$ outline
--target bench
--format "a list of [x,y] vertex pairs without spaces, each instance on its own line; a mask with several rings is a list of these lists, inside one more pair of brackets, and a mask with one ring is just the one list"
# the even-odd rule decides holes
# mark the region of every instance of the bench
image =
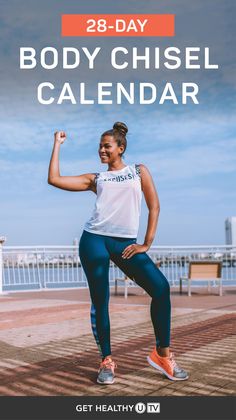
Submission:
[[222,296],[222,283],[221,272],[222,266],[221,262],[211,261],[193,261],[189,263],[189,271],[188,276],[184,276],[180,277],[180,286],[179,291],[182,295],[182,285],[183,281],[188,281],[188,296],[191,296],[191,285],[193,281],[208,281],[208,293],[210,290],[211,282],[219,282],[219,295]]
[[117,295],[118,291],[118,281],[120,281],[124,282],[124,288],[125,286],[124,293],[125,299],[127,299],[128,295],[128,287],[133,285],[134,283],[134,281],[127,276],[125,275],[126,276],[122,277],[115,278],[115,295]]

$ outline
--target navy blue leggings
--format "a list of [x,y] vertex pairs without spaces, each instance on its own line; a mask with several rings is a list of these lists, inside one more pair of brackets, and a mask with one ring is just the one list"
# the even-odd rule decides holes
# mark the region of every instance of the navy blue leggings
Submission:
[[140,286],[152,297],[150,311],[155,334],[157,347],[169,347],[170,343],[170,320],[171,316],[170,289],[168,281],[159,269],[155,265],[149,256],[145,253],[136,254],[129,259],[123,259],[121,255],[123,250],[129,245],[136,242],[136,239],[106,236],[83,231],[80,241],[79,248],[79,252],[81,263],[86,275],[88,282],[92,304],[91,309],[91,320],[93,333],[102,357],[105,357],[111,354],[110,335],[109,306],[109,269],[110,259],[130,278],[134,280]]

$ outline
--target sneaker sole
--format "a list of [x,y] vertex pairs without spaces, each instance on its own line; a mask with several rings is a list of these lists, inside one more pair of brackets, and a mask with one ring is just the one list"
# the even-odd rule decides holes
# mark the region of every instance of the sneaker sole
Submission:
[[188,376],[184,378],[177,378],[170,375],[162,368],[157,364],[148,356],[147,359],[148,363],[153,367],[158,370],[171,380],[176,381],[181,381],[186,380],[190,377]]
[[99,379],[97,379],[97,383],[104,385],[109,385],[114,383],[115,381],[115,377],[112,382],[110,381],[99,381]]

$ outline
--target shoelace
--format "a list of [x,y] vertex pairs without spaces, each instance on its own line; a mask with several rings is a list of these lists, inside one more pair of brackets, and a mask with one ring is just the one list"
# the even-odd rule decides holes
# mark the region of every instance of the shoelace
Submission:
[[175,369],[179,371],[181,371],[181,369],[177,364],[174,358],[174,354],[172,353],[169,358],[172,366],[174,370]]
[[113,369],[117,367],[116,363],[111,359],[106,359],[102,361],[100,365],[100,369],[104,369],[102,368],[108,369],[112,369],[113,367]]
[[173,368],[175,368],[179,369],[179,367],[176,362],[174,358],[174,355],[175,354],[171,353],[170,358],[170,362]]

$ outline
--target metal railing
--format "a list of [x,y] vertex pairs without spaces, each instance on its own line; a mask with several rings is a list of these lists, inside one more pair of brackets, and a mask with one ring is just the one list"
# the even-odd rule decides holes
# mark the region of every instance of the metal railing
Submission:
[[[34,290],[58,288],[87,287],[87,283],[85,275],[80,263],[77,245],[69,246],[2,246],[0,242],[0,273],[2,276],[2,282],[0,277],[0,293],[6,291]],[[178,285],[179,278],[188,274],[189,261],[220,261],[222,264],[222,275],[223,285],[231,284],[236,286],[236,248],[231,246],[214,246],[154,246],[150,248],[148,254],[167,278],[171,286]],[[114,284],[115,278],[123,276],[122,272],[111,261],[109,274],[111,286]]]

